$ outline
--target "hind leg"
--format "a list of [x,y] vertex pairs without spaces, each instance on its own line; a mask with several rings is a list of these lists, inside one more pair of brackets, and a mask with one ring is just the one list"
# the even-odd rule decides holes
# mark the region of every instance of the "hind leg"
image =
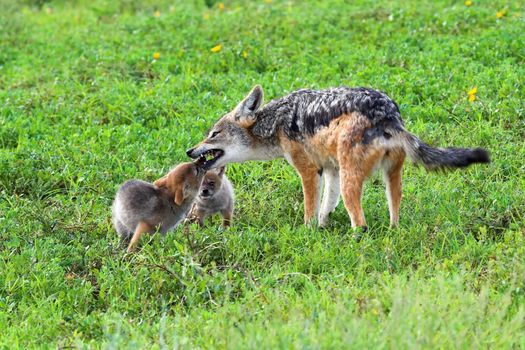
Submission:
[[223,218],[222,224],[224,227],[228,227],[231,225],[233,212],[231,209],[226,209],[221,211],[221,214]]
[[367,228],[365,219],[361,204],[361,198],[364,182],[384,153],[381,149],[375,148],[371,145],[355,144],[347,148],[346,142],[338,150],[340,170],[341,190],[344,204],[350,217],[353,228],[362,227],[365,231]]
[[143,221],[140,221],[136,228],[134,233],[128,246],[127,251],[128,253],[134,251],[135,247],[138,243],[142,234],[147,233],[153,233],[155,230],[155,228],[147,223]]
[[397,151],[395,152],[391,152],[385,160],[384,173],[384,179],[386,186],[386,194],[388,202],[390,218],[390,227],[397,227],[399,220],[399,210],[402,194],[402,169],[405,157],[405,153],[402,151]]

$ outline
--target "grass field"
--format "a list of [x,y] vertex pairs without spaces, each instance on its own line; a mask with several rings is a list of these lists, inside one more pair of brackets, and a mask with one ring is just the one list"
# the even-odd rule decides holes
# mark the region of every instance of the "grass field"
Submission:
[[[25,1],[1,0],[0,13],[0,348],[230,348],[234,349],[343,348],[525,348],[525,36],[524,3],[519,1],[436,1],[226,1],[222,4],[211,1]],[[152,181],[186,158],[184,150],[200,140],[215,120],[235,106],[256,82],[264,87],[267,100],[303,87],[370,86],[387,92],[399,105],[408,129],[433,145],[480,146],[490,149],[493,163],[450,173],[429,173],[406,162],[400,229],[388,229],[388,211],[381,177],[375,174],[367,184],[363,201],[370,232],[358,243],[351,238],[350,221],[341,203],[327,229],[304,228],[300,179],[284,160],[231,165],[226,172],[236,187],[237,205],[233,228],[221,230],[218,220],[205,229],[192,228],[187,237],[180,229],[164,238],[154,237],[136,254],[126,256],[110,223],[110,205],[118,185],[131,177]]]

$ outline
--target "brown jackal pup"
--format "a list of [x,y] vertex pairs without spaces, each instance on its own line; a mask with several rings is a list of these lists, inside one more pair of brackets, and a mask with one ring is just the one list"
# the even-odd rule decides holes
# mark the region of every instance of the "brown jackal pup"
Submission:
[[232,185],[224,173],[225,171],[225,166],[216,169],[208,171],[205,176],[201,186],[200,192],[195,202],[194,208],[191,215],[196,218],[199,224],[203,226],[206,218],[217,213],[221,213],[223,220],[223,226],[229,226],[231,223],[234,206],[234,193]]
[[114,226],[116,230],[122,237],[124,241],[129,241],[128,252],[132,251],[143,233],[153,233],[158,231],[163,234],[177,226],[187,215],[199,190],[205,171],[202,167],[202,158],[196,162],[180,164],[163,177],[157,180],[153,184],[139,180],[130,180],[121,185],[117,192],[112,209]]

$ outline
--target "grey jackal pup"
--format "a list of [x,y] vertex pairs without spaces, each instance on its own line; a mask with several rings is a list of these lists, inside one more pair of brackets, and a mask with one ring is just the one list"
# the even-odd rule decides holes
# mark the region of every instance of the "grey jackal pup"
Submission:
[[180,164],[163,177],[157,180],[153,184],[139,180],[130,180],[121,185],[116,194],[112,209],[114,226],[116,230],[122,237],[124,241],[129,242],[128,251],[132,251],[143,233],[153,233],[158,231],[163,234],[177,226],[187,215],[199,190],[205,171],[202,166],[203,160],[197,162]]
[[231,224],[234,206],[234,193],[233,186],[224,173],[225,171],[225,167],[220,167],[220,168],[208,171],[205,176],[201,186],[200,192],[195,201],[195,204],[191,214],[202,227],[206,218],[217,213],[221,213],[223,220],[223,226],[228,226]]

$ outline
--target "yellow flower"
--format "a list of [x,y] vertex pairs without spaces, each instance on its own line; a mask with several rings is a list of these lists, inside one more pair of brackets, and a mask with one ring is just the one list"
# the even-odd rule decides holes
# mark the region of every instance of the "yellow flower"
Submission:
[[471,0],[466,0],[464,4],[468,7],[469,7],[473,4]]
[[211,16],[207,13],[206,12],[203,16],[204,21],[205,20],[208,20],[210,17]]
[[161,15],[160,11],[158,10],[156,11],[155,11],[153,15],[155,15],[153,16],[159,18]]
[[219,4],[218,2],[218,8],[220,11],[224,11],[225,7],[224,3],[220,2]]
[[222,48],[222,46],[223,45],[219,44],[210,49],[212,51],[210,52],[216,53],[220,52]]
[[242,52],[242,57],[246,59],[248,57],[248,53],[245,51]]
[[476,98],[477,88],[478,87],[473,87],[472,89],[467,92],[468,96],[469,103],[470,102],[474,102]]
[[154,60],[158,60],[160,57],[160,53],[158,52],[154,52],[153,54],[153,58]]
[[505,14],[505,12],[503,11],[499,11],[496,13],[496,17],[499,19],[503,18]]

